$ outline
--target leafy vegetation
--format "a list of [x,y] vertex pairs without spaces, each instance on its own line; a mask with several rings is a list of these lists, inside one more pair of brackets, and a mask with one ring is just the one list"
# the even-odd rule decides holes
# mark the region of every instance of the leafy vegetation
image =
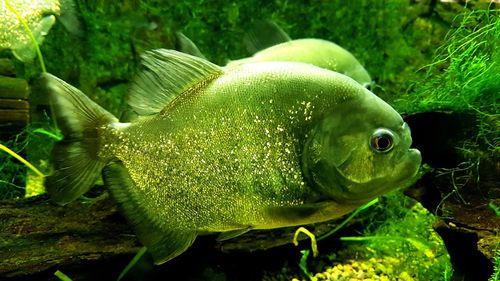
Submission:
[[443,45],[437,49],[433,62],[425,67],[426,75],[423,81],[414,82],[414,92],[401,97],[395,102],[398,109],[408,113],[434,111],[470,112],[476,115],[478,119],[477,135],[464,142],[460,148],[466,158],[470,159],[469,170],[474,168],[474,164],[486,157],[495,158],[500,157],[500,118],[499,109],[500,75],[500,51],[498,47],[500,43],[500,10],[477,10],[457,15],[454,21],[458,26],[449,32]]
[[[15,198],[24,196],[25,192],[26,171],[26,167],[18,162],[10,155],[1,150],[0,151],[0,199]],[[9,140],[10,141],[2,142],[5,147],[8,147],[13,150],[18,154],[24,154],[26,146],[29,142],[26,138],[26,133],[22,132]]]
[[494,271],[489,281],[499,281],[500,279],[500,250],[497,250],[495,254],[495,256],[493,260],[494,264]]
[[406,112],[419,112],[435,110],[453,110],[458,111],[475,110],[486,116],[498,118],[498,106],[498,93],[500,89],[500,52],[497,47],[500,43],[500,27],[499,10],[476,10],[457,15],[454,21],[458,26],[448,32],[444,43],[437,49],[432,63],[424,67],[426,74],[423,81],[416,81],[414,92],[399,99],[397,105]]
[[436,51],[432,62],[419,70],[426,73],[422,79],[414,81],[408,93],[395,100],[394,104],[398,111],[410,114],[422,112],[451,112],[470,121],[471,127],[458,124],[457,129],[461,130],[459,139],[449,144],[460,161],[456,166],[436,169],[436,176],[450,181],[442,190],[443,194],[441,202],[437,208],[443,215],[447,216],[447,211],[443,208],[450,199],[465,205],[474,195],[481,200],[488,200],[488,196],[484,197],[485,194],[496,194],[489,188],[495,188],[494,167],[500,158],[500,115],[499,111],[500,71],[500,10],[488,9],[466,11],[455,16],[452,23],[453,27],[446,36],[443,44]]
[[[310,250],[303,251],[299,266],[305,278],[309,280],[348,280],[353,277],[356,281],[362,276],[366,278],[384,278],[388,280],[451,280],[452,267],[447,252],[441,239],[432,229],[432,224],[438,219],[419,204],[398,192],[394,192],[380,200],[381,202],[370,208],[369,212],[365,212],[362,220],[357,223],[363,226],[360,236],[348,237],[340,237],[340,241],[344,242],[345,247],[332,253],[323,252],[319,259],[306,260]],[[327,239],[336,239],[332,236]]]
[[[31,134],[35,133],[42,134],[50,137],[56,140],[62,139],[57,129],[53,132],[40,127],[33,130],[28,126],[24,131],[7,141],[5,145],[0,143],[0,151],[8,154],[6,155],[0,155],[0,159],[5,158],[0,167],[0,172],[5,175],[0,176],[0,199],[16,198],[25,195],[29,196],[39,194],[43,192],[43,182],[45,174],[19,154],[23,151],[26,153],[26,147],[29,143]],[[5,4],[8,10],[13,13],[22,25],[31,40],[31,43],[36,51],[42,73],[46,71],[44,60],[38,43],[30,28],[23,17],[9,1],[5,0]],[[37,158],[46,163],[46,161],[41,159],[48,159],[48,154],[43,154],[42,158]],[[27,173],[22,165],[23,165],[30,170],[35,174]],[[11,157],[12,157],[21,163],[21,165],[13,163]],[[57,127],[54,123],[54,127]]]
[[[370,217],[368,226],[364,229],[362,237],[348,238],[340,238],[351,241],[353,247],[357,247],[361,246],[359,254],[371,258],[393,257],[401,261],[399,265],[394,270],[400,274],[405,271],[411,274],[418,280],[438,280],[441,275],[446,271],[451,269],[449,258],[441,238],[433,231],[432,226],[437,219],[419,204],[410,199],[406,198],[400,193],[395,192],[388,195],[384,204],[376,205],[375,208],[384,208],[380,212],[374,211],[372,216]],[[363,242],[362,246],[357,242]]]
[[[384,275],[390,279],[400,278],[400,280],[439,280],[446,275],[450,281],[452,268],[448,255],[441,239],[432,229],[432,224],[436,221],[435,217],[426,210],[418,203],[405,197],[399,192],[393,192],[383,199],[381,203],[374,206],[362,223],[364,227],[360,236],[356,237],[343,237],[339,239],[345,243],[346,247],[339,251],[329,255],[331,267],[314,267],[315,269],[325,271],[316,275],[312,280],[336,280],[323,277],[327,275],[332,277],[333,272],[342,272],[343,276],[349,276],[351,270],[364,268],[365,272],[370,268],[376,268],[379,276]],[[317,261],[316,265],[323,264]],[[385,267],[378,268],[381,264]],[[344,266],[339,268],[339,264]]]

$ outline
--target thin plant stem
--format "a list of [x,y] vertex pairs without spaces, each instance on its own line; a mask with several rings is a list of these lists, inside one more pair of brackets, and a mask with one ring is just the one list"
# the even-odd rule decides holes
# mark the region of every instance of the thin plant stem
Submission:
[[17,159],[38,175],[42,177],[45,177],[45,175],[39,170],[29,162],[19,155],[7,147],[1,144],[0,145],[0,149],[3,150],[13,157]]
[[8,0],[4,0],[4,4],[5,3],[7,8],[13,13],[14,13],[17,18],[24,28],[29,37],[32,42],[33,46],[35,47],[42,71],[42,72],[46,72],[46,69],[44,61],[42,56],[41,51],[35,37],[26,22],[18,12],[11,4]]

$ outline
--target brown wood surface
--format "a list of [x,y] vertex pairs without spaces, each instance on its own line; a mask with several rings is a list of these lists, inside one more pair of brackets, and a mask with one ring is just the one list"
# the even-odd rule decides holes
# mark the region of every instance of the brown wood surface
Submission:
[[[104,261],[119,258],[128,253],[127,261],[142,247],[126,221],[118,212],[116,203],[104,192],[100,197],[92,199],[79,199],[65,206],[58,206],[51,203],[46,195],[37,196],[31,198],[0,201],[0,280],[22,280],[28,276],[32,280],[38,276],[45,276],[49,270],[51,275],[56,269],[85,267],[85,262]],[[220,242],[215,242],[216,236],[207,240],[212,246],[213,251],[229,252],[250,252],[269,249],[280,245],[291,244],[296,227],[274,230],[251,231],[241,236]],[[332,228],[331,224],[326,223],[307,228],[319,236]],[[305,235],[300,235],[299,240],[307,239]]]
[[27,110],[29,109],[29,105],[28,101],[20,99],[0,99],[0,109],[23,109]]
[[1,109],[0,107],[0,125],[5,124],[10,124],[19,126],[23,126],[27,124],[29,120],[29,110],[27,109]]
[[54,205],[48,201],[45,195],[32,198],[6,201],[0,201],[0,280],[16,277],[36,275],[53,267],[58,267],[114,257],[118,255],[134,253],[141,247],[127,225],[120,216],[116,214],[116,205],[105,196],[99,199],[79,200],[63,207]]

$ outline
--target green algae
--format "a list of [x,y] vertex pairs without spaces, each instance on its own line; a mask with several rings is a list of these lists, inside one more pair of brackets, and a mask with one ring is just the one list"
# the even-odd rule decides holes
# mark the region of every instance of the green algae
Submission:
[[[443,243],[440,237],[433,231],[432,226],[437,220],[435,216],[431,214],[419,204],[405,197],[399,193],[392,193],[387,199],[385,206],[383,204],[384,214],[380,213],[386,219],[382,220],[377,214],[370,219],[373,221],[364,231],[362,239],[368,237],[363,243],[365,247],[364,251],[369,250],[365,257],[370,258],[393,257],[401,261],[400,266],[394,270],[400,274],[404,271],[411,273],[418,280],[438,280],[441,275],[447,270],[451,269],[450,260]],[[377,226],[376,221],[384,221]],[[355,247],[361,245],[352,245]]]
[[372,211],[360,222],[364,226],[361,237],[341,237],[339,241],[344,241],[344,247],[340,250],[335,252],[322,254],[323,260],[311,260],[307,266],[301,259],[301,268],[307,268],[308,280],[362,280],[376,277],[382,280],[450,280],[452,268],[448,254],[440,237],[433,231],[432,226],[437,219],[419,204],[398,192],[394,192],[383,198],[382,203],[374,206]]
[[422,79],[414,82],[407,93],[397,98],[394,102],[395,108],[400,112],[411,114],[426,112],[451,112],[470,121],[471,126],[461,125],[459,120],[456,125],[461,131],[461,137],[451,144],[461,162],[454,167],[441,168],[437,166],[436,175],[449,178],[449,187],[436,211],[443,211],[444,202],[452,198],[465,205],[468,200],[463,193],[476,194],[484,192],[490,188],[494,189],[494,167],[500,158],[500,115],[499,111],[500,73],[500,10],[485,9],[464,12],[455,16],[451,29],[446,36],[444,42],[436,50],[432,63],[426,65],[419,70],[426,74]]
[[413,92],[398,99],[396,105],[402,110],[409,113],[442,110],[464,111],[472,109],[490,116],[497,114],[498,110],[498,93],[500,89],[500,52],[497,47],[500,43],[500,25],[499,10],[478,10],[458,15],[454,21],[458,26],[450,31],[446,37],[445,42],[437,49],[432,63],[422,68],[427,72],[424,79],[415,83]]
[[58,270],[54,273],[54,277],[55,275],[59,280],[64,281],[72,281],[72,279],[65,274],[59,270]]
[[[8,154],[0,150],[0,199],[16,198],[23,197],[25,193],[25,186],[26,176],[25,176],[27,168],[14,159]],[[26,138],[26,133],[23,132],[6,141],[2,141],[2,144],[19,154],[24,154],[25,149],[28,142]]]
[[500,280],[500,250],[497,250],[495,254],[495,256],[493,260],[494,264],[494,271],[492,275],[489,280],[490,281],[496,281]]

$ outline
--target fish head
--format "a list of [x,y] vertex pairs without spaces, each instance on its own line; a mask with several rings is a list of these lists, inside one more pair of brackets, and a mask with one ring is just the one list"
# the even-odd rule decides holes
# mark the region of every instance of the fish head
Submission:
[[333,112],[326,114],[309,135],[304,148],[303,157],[303,171],[310,183],[319,193],[328,199],[345,204],[361,204],[392,190],[410,185],[413,181],[419,169],[421,161],[421,156],[419,150],[410,148],[412,141],[409,127],[395,110],[382,100],[367,90],[360,87],[358,89],[366,92],[361,98],[341,105]]

